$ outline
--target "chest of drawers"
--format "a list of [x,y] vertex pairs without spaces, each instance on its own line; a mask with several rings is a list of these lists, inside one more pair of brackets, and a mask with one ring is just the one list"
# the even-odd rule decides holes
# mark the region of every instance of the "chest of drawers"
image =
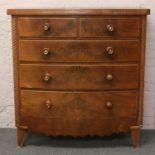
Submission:
[[47,135],[56,136],[60,135],[64,136],[69,135],[75,137],[91,136],[95,135],[100,136],[110,135],[114,133],[125,132],[131,132],[133,146],[139,146],[140,130],[142,123],[143,99],[144,71],[145,40],[146,30],[146,16],[151,11],[148,9],[78,9],[72,10],[68,9],[64,10],[48,9],[9,9],[8,14],[12,15],[13,51],[14,73],[14,84],[16,121],[18,145],[23,145],[24,141],[25,131],[43,133]]

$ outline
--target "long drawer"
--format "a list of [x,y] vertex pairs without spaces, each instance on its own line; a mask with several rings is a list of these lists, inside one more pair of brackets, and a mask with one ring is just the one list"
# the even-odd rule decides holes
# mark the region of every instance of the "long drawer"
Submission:
[[46,89],[63,90],[67,89],[68,90],[104,90],[125,89],[134,89],[138,88],[138,65],[123,65],[125,66],[119,65],[46,65],[32,64],[34,65],[28,64],[21,64],[20,67],[20,87],[23,88],[33,88]]
[[49,91],[27,91],[22,90],[21,93],[21,114],[22,116],[46,118],[57,118],[68,121],[73,119],[74,120],[93,119],[97,121],[99,117],[101,119],[110,118],[129,118],[136,117],[137,115],[137,110],[138,94],[136,91],[108,92],[71,92]]
[[140,52],[139,45],[140,45],[139,41],[133,40],[120,40],[104,41],[84,40],[86,41],[68,40],[36,40],[20,40],[19,45],[19,59],[20,61],[49,62],[127,62],[138,61],[139,59]]

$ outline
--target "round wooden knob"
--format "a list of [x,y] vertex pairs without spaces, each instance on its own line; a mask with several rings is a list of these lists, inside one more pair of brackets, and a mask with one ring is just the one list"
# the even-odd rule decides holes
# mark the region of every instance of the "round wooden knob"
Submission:
[[46,100],[45,102],[45,106],[48,110],[49,109],[52,107],[52,104],[50,100]]
[[44,78],[43,76],[43,80],[46,82],[49,82],[51,79],[51,77],[49,73],[45,73]]
[[114,26],[112,25],[107,25],[107,31],[109,32],[113,32],[114,30]]
[[50,49],[48,48],[44,48],[42,53],[43,53],[44,56],[48,56],[50,53]]
[[108,74],[106,77],[106,78],[108,81],[112,81],[113,79],[113,75],[112,74]]
[[111,101],[107,101],[105,104],[108,109],[109,107],[109,109],[113,107],[113,105]]
[[110,46],[106,48],[107,54],[111,56],[112,55],[114,54],[114,50],[112,46],[111,48]]
[[44,32],[45,31],[48,31],[50,29],[50,25],[47,23],[45,23],[43,27]]

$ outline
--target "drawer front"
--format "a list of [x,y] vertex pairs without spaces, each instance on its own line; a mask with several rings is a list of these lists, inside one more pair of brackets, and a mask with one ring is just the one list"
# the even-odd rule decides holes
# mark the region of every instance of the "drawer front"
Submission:
[[117,62],[134,61],[138,61],[139,55],[140,54],[139,49],[139,41],[69,41],[71,40],[67,41],[61,40],[63,41],[39,40],[20,40],[19,45],[19,57],[20,61],[49,62]]
[[63,90],[67,89],[68,90],[102,90],[111,89],[109,90],[116,89],[134,89],[138,88],[138,66],[136,65],[128,65],[124,66],[116,65],[112,66],[100,65],[83,65],[79,66],[71,65],[63,65],[65,66],[57,65],[33,65],[25,64],[21,65],[20,66],[20,87],[23,88],[35,88],[46,89]]
[[18,24],[19,28],[18,27],[19,34],[20,36],[25,37],[75,37],[77,36],[77,32],[76,19],[74,18],[28,18],[24,17],[26,18],[19,18]]
[[65,92],[33,91],[21,91],[21,114],[23,117],[27,117],[50,118],[57,118],[68,121],[73,120],[94,119],[98,120],[96,119],[101,118],[99,119],[108,118],[132,118],[137,116],[137,109],[138,93],[134,91],[134,92],[130,91],[126,92]]
[[140,33],[140,19],[138,18],[123,18],[111,18],[107,19],[103,18],[82,18],[81,21],[81,27],[80,36],[83,37],[108,37],[115,38],[124,37],[122,38],[129,37],[139,37]]

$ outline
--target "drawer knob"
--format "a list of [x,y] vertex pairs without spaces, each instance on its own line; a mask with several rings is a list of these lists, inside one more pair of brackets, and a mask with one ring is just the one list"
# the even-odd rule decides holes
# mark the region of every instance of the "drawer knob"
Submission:
[[43,50],[43,54],[44,56],[48,56],[50,53],[50,49],[48,48],[44,48]]
[[112,46],[111,48],[110,46],[106,48],[107,54],[109,55],[113,55],[114,54],[114,50]]
[[43,80],[46,82],[49,82],[51,79],[51,77],[49,73],[45,73],[44,78],[43,76]]
[[107,25],[107,31],[109,32],[113,32],[114,30],[114,26],[112,25]]
[[108,74],[106,77],[106,78],[108,81],[112,81],[113,79],[113,75],[112,74]]
[[52,107],[52,104],[50,100],[46,100],[45,103],[46,108],[49,109]]
[[50,25],[47,23],[45,23],[43,27],[44,31],[48,31],[50,29]]
[[105,104],[108,109],[112,108],[113,106],[113,105],[111,101],[107,101],[106,104]]

